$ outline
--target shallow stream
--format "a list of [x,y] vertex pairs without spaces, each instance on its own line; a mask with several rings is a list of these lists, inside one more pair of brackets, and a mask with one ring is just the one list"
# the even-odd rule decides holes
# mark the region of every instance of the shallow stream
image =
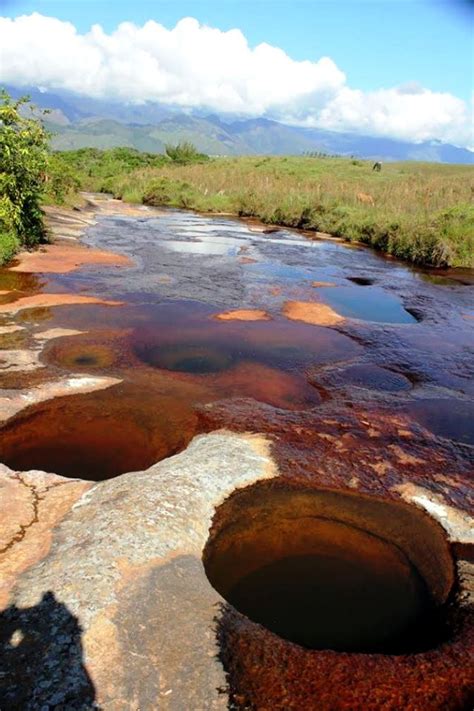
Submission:
[[[28,274],[0,271],[0,290],[16,288],[16,296],[42,293],[78,293],[122,302],[121,306],[71,305],[27,309],[14,319],[27,329],[16,337],[22,342],[35,331],[56,328],[76,329],[80,334],[51,340],[41,354],[43,378],[74,374],[107,375],[123,380],[119,385],[95,393],[57,398],[25,409],[3,427],[0,440],[0,460],[15,469],[42,469],[69,476],[98,480],[144,468],[182,449],[203,426],[201,414],[211,402],[224,401],[222,426],[231,426],[233,407],[244,398],[248,411],[257,401],[273,408],[282,423],[294,412],[336,404],[342,416],[356,406],[375,406],[406,417],[435,435],[465,445],[474,445],[474,303],[471,274],[451,272],[434,275],[382,257],[365,248],[305,236],[285,229],[267,234],[255,225],[221,216],[211,217],[171,210],[162,215],[100,217],[83,238],[88,245],[130,256],[135,264],[131,267],[85,266],[67,274]],[[287,301],[324,303],[345,318],[330,328],[287,318],[283,312]],[[265,311],[265,321],[218,320],[218,313],[241,309]],[[0,386],[12,388],[25,387],[24,379],[5,373]],[[13,334],[3,339],[1,347],[10,347]]]

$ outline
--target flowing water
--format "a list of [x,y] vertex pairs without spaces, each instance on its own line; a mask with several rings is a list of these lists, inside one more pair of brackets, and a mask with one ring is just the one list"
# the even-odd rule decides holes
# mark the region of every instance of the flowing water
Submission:
[[[3,300],[36,293],[76,293],[121,301],[121,306],[83,305],[28,309],[15,318],[30,333],[57,327],[79,330],[83,333],[50,341],[41,355],[44,377],[75,374],[108,375],[123,380],[118,386],[86,395],[71,395],[32,406],[9,421],[0,434],[0,460],[17,469],[43,469],[65,475],[97,480],[144,468],[182,449],[200,429],[199,411],[214,401],[226,401],[228,413],[237,399],[262,403],[282,413],[313,409],[330,400],[348,409],[358,403],[379,402],[413,419],[438,436],[473,445],[474,430],[469,423],[473,413],[473,301],[469,278],[457,281],[455,272],[436,278],[381,257],[366,249],[346,246],[335,241],[313,240],[287,230],[266,235],[237,220],[168,210],[163,216],[130,217],[118,216],[100,217],[84,238],[87,244],[130,256],[135,264],[127,268],[87,266],[63,275],[0,272],[0,289],[17,289]],[[282,314],[286,301],[317,302],[330,306],[346,319],[332,329],[289,319]],[[216,319],[218,313],[238,309],[265,310],[268,320],[246,321]],[[7,372],[0,385],[13,388],[24,384]],[[1,348],[10,347],[4,335]]]

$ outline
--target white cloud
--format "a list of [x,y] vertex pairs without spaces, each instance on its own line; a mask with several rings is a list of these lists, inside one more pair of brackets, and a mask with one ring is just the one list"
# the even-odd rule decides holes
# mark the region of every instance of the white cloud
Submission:
[[80,35],[71,23],[35,13],[13,19],[0,17],[0,81],[17,86],[36,86],[51,90],[64,89],[93,97],[112,98],[130,102],[155,101],[187,107],[206,107],[212,110],[252,116],[264,115],[306,125],[417,141],[435,139],[466,145],[473,144],[467,105],[451,94],[431,92],[414,82],[399,87],[366,93],[347,87],[345,75],[329,57],[323,57],[316,61],[295,61],[279,48],[263,43],[252,49],[240,30],[223,31],[200,24],[193,18],[183,18],[171,31],[151,20],[141,27],[123,22],[109,35],[97,24],[88,33]]
[[318,116],[318,126],[340,130],[357,123],[360,133],[389,136],[408,141],[421,141],[436,139],[461,145],[472,145],[474,140],[469,118],[467,105],[460,99],[448,93],[441,93],[423,89],[416,92],[403,90],[399,88],[385,89],[365,93],[345,87],[327,104]]

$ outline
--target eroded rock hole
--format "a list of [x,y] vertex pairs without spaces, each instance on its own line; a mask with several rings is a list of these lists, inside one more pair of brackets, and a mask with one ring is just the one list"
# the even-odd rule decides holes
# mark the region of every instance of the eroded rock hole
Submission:
[[375,280],[370,278],[364,277],[355,276],[353,277],[348,277],[348,280],[358,285],[363,286],[367,286],[371,285],[375,283]]
[[406,505],[340,492],[288,490],[258,485],[232,495],[218,510],[204,554],[204,563],[207,575],[214,588],[239,611],[279,636],[308,648],[355,652],[398,654],[420,651],[436,645],[446,634],[443,611],[454,582],[453,562],[442,529],[426,515]]
[[194,374],[207,374],[220,372],[232,366],[234,359],[232,354],[220,348],[215,348],[204,345],[184,344],[162,345],[153,345],[141,344],[135,347],[136,354],[141,361],[153,367],[176,372],[182,372]]
[[90,355],[81,355],[83,356],[78,356],[74,361],[75,364],[79,365],[88,366],[92,366],[97,365],[97,360],[94,356]]
[[63,367],[72,368],[78,367],[83,368],[105,369],[115,365],[117,358],[116,354],[110,346],[103,344],[72,342],[68,339],[59,339],[59,343],[54,343],[46,350],[46,360]]
[[420,309],[411,307],[405,307],[406,312],[412,316],[417,322],[420,322],[424,320],[424,315],[422,311]]
[[13,418],[0,429],[0,461],[15,471],[40,470],[68,477],[99,481],[112,478],[126,472],[140,471],[163,459],[179,452],[187,445],[196,432],[196,416],[192,409],[175,398],[158,399],[151,389],[120,386],[114,390],[59,398],[32,407]]
[[397,392],[411,389],[412,385],[408,379],[400,374],[378,366],[366,363],[350,366],[340,373],[343,381],[349,384],[365,388],[386,392]]

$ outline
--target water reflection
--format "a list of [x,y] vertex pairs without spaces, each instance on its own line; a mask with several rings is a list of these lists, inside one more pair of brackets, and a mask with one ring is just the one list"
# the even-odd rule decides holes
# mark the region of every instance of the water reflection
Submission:
[[402,305],[398,299],[381,288],[368,286],[364,289],[359,289],[352,287],[322,287],[318,290],[325,301],[343,316],[376,322],[400,324],[416,323],[417,321]]

